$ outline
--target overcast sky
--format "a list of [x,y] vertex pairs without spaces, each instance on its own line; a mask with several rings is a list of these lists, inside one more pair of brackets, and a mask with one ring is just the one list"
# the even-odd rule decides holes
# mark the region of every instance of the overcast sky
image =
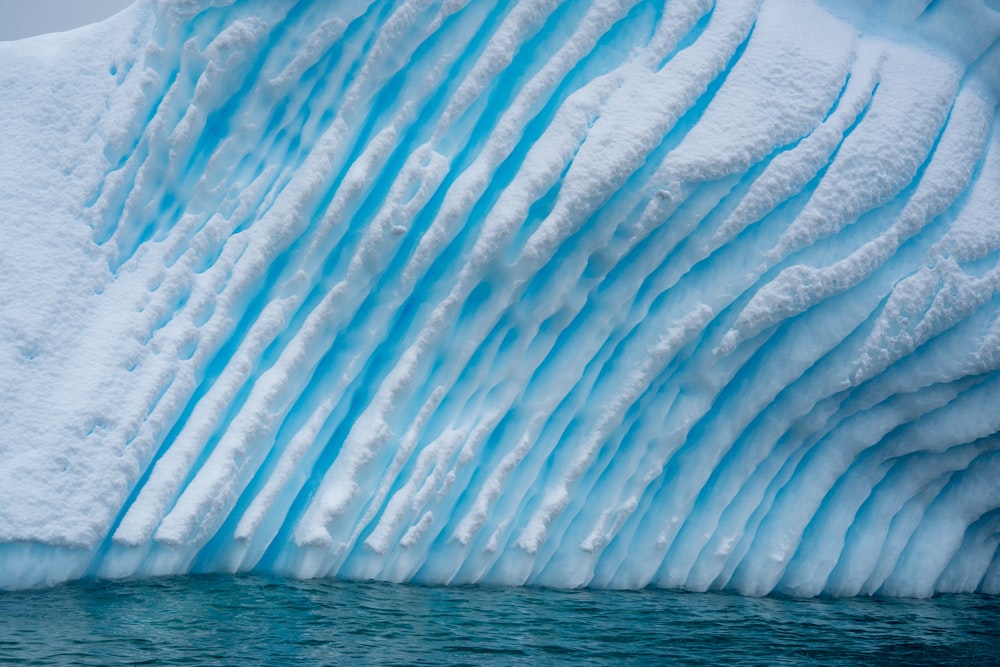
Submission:
[[131,4],[132,0],[0,0],[0,41],[12,40],[43,33],[63,31],[102,20]]

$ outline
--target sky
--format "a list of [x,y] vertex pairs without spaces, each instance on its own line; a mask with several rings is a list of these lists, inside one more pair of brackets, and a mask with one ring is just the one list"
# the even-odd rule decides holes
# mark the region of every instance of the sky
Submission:
[[102,20],[110,16],[131,4],[132,0],[0,0],[0,41],[19,39],[42,33],[63,31]]

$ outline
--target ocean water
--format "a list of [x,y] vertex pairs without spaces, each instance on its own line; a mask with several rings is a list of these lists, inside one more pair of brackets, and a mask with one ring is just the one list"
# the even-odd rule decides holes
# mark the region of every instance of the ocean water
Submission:
[[725,594],[689,594],[659,590],[629,591],[560,591],[534,588],[430,587],[367,582],[301,581],[255,576],[186,576],[140,581],[75,583],[40,591],[0,592],[0,663],[50,665],[146,664],[153,665],[536,664],[1000,664],[1000,598],[968,595],[918,600],[748,598]]

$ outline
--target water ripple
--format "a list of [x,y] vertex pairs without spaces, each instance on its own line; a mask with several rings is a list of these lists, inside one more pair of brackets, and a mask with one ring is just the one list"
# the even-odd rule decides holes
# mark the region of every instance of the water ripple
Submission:
[[118,582],[81,582],[40,591],[0,592],[0,663],[7,665],[214,665],[457,664],[462,665],[619,664],[1000,664],[1000,598],[974,595],[945,596],[922,600],[746,598],[727,594],[689,594],[657,590],[629,591],[562,591],[534,588],[478,587],[427,587],[368,582],[300,581],[250,576],[225,577],[212,575]]

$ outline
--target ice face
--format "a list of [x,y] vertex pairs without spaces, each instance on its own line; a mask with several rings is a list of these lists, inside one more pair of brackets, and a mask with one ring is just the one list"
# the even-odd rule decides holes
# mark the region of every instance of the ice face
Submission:
[[79,577],[245,570],[400,581],[737,590],[742,593],[927,595],[944,591],[1000,591],[1000,129],[1000,12],[994,1],[813,3],[807,0],[382,1],[142,0],[106,23],[65,34],[0,44],[0,227],[0,588],[31,586]]

